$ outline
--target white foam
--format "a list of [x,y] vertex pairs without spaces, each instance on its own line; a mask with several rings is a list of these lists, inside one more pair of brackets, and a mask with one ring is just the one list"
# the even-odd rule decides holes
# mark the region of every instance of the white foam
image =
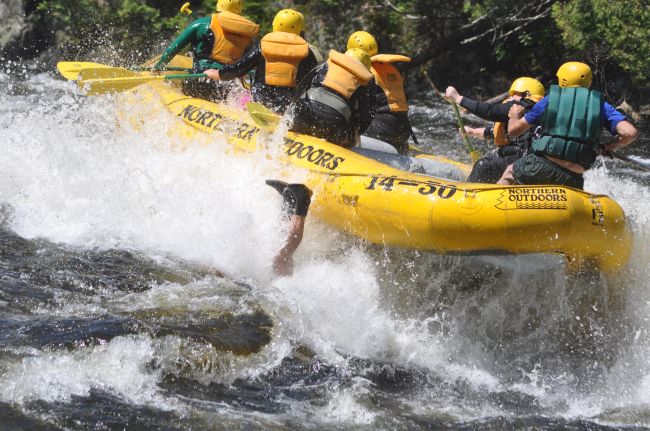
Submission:
[[145,404],[156,404],[163,408],[168,404],[158,392],[157,386],[158,372],[150,367],[151,362],[155,360],[155,353],[150,340],[145,336],[117,337],[107,344],[89,348],[78,349],[72,352],[40,352],[34,356],[24,358],[19,363],[12,366],[0,377],[0,399],[6,402],[23,403],[34,400],[42,400],[51,402],[69,400],[73,396],[88,396],[93,389],[112,393],[131,402]]

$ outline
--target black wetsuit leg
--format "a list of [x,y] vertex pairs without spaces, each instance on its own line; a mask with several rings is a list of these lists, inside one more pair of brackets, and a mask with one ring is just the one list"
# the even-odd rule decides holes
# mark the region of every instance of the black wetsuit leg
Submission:
[[314,136],[345,147],[350,147],[354,145],[354,132],[344,116],[331,107],[314,100],[303,98],[298,101],[294,109],[294,113],[293,124],[290,130],[296,132]]
[[500,179],[508,164],[504,158],[502,158],[495,154],[489,154],[480,158],[473,166],[472,170],[467,179],[468,182],[479,183],[495,183]]
[[398,153],[403,155],[408,153],[408,140],[410,136],[410,128],[407,112],[384,112],[377,113],[370,126],[364,133],[366,136],[386,142],[390,144],[397,149]]
[[507,167],[522,157],[523,153],[518,146],[511,145],[500,148],[496,154],[489,154],[479,159],[474,165],[468,178],[468,182],[495,184],[501,177]]

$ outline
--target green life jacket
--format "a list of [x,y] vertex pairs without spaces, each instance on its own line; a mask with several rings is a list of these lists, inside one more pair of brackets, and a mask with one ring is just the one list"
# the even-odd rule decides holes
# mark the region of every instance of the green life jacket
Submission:
[[588,169],[592,166],[597,156],[596,150],[602,130],[601,117],[602,96],[600,92],[578,87],[564,88],[554,85],[550,88],[548,105],[541,119],[542,136],[533,140],[532,151],[536,154],[554,157],[576,163]]

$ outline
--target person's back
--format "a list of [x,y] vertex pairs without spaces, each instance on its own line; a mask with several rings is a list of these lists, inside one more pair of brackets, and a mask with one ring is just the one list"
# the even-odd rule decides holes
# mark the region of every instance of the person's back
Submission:
[[374,36],[364,31],[357,31],[350,36],[348,40],[347,49],[356,48],[365,50],[371,58],[371,71],[374,76],[374,83],[369,86],[369,90],[375,101],[375,115],[370,127],[364,132],[367,136],[387,142],[394,146],[400,154],[408,154],[408,140],[411,135],[411,129],[408,117],[409,106],[404,87],[404,78],[399,66],[412,60],[407,56],[395,54],[378,54],[378,46]]
[[372,120],[372,113],[374,105],[368,93],[367,84],[374,78],[369,71],[370,59],[366,52],[359,49],[350,49],[344,54],[331,50],[326,64],[320,67],[296,104],[291,131],[312,135],[346,147],[352,147],[357,143],[360,132],[366,129]]
[[[187,46],[191,45],[193,53],[193,62],[192,73],[200,73],[210,69],[219,69],[240,59],[251,46],[253,38],[257,36],[260,28],[257,24],[240,15],[243,7],[242,0],[218,0],[215,14],[194,20],[168,47],[154,67],[155,70],[163,70],[170,61]],[[218,88],[211,84],[191,79],[184,84],[184,93],[192,96],[206,98],[223,99],[227,94],[227,88]]]
[[304,18],[298,11],[286,9],[279,12],[273,20],[273,32],[267,34],[255,48],[244,56],[236,63],[224,66],[220,71],[210,70],[205,72],[211,79],[220,80],[229,80],[241,76],[255,69],[253,82],[251,90],[254,100],[263,104],[279,113],[283,113],[294,98],[298,84],[317,64],[316,56],[306,40],[302,36],[304,25]]
[[292,100],[299,82],[316,64],[316,60],[309,48],[309,43],[298,34],[282,31],[274,31],[265,36],[261,42],[261,58],[258,64],[252,89],[253,99],[277,110],[283,112]]
[[500,180],[499,184],[554,184],[582,188],[584,184],[583,173],[591,168],[600,150],[599,139],[603,127],[609,129],[612,134],[618,135],[617,141],[604,147],[606,151],[631,143],[637,137],[637,132],[633,125],[627,121],[624,116],[603,100],[599,91],[589,89],[592,78],[591,70],[587,64],[576,62],[569,62],[560,67],[557,74],[559,86],[552,86],[549,94],[526,113],[519,107],[513,106],[509,114],[508,132],[512,136],[519,136],[533,126],[537,126],[530,153],[523,158],[510,165]]

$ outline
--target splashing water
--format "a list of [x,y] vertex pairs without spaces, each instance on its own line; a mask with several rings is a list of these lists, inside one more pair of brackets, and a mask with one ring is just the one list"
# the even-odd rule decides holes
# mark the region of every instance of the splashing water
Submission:
[[[96,409],[112,414],[122,428],[137,411],[142,427],[209,427],[217,417],[224,427],[274,428],[313,427],[409,428],[422,427],[532,427],[617,425],[650,426],[650,388],[648,328],[648,206],[650,191],[647,178],[610,161],[587,174],[586,190],[612,195],[624,208],[634,226],[636,241],[630,268],[614,276],[568,272],[560,256],[480,257],[438,256],[368,245],[309,219],[293,277],[272,280],[270,260],[282,241],[279,196],[263,182],[275,174],[273,161],[255,155],[235,157],[227,153],[226,140],[201,138],[181,150],[172,133],[177,119],[162,112],[135,129],[117,113],[113,97],[81,98],[70,85],[41,74],[20,83],[0,75],[7,92],[1,95],[0,154],[1,271],[0,318],[8,331],[0,339],[0,414],[18,418],[17,422],[73,427],[97,425]],[[436,106],[415,109],[418,132],[439,136],[452,120],[449,113]],[[442,154],[455,155],[459,144],[449,139],[424,142]]]

